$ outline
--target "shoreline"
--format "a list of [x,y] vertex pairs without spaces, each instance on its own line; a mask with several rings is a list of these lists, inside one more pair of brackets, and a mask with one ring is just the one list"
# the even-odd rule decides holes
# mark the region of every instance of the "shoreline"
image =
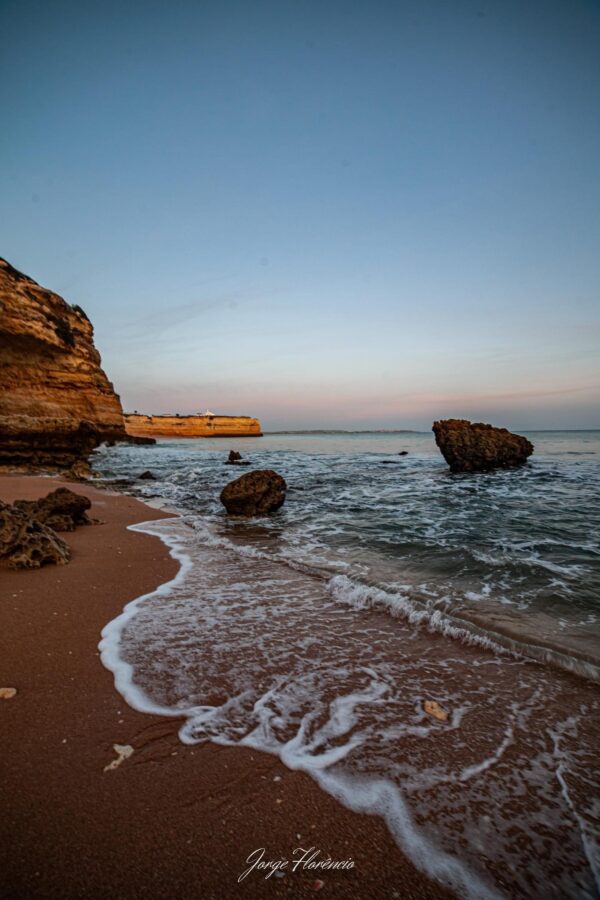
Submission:
[[[17,688],[17,696],[0,706],[1,819],[0,883],[6,896],[35,898],[145,898],[164,897],[191,898],[313,896],[319,878],[330,897],[440,898],[454,895],[419,872],[398,848],[381,818],[352,812],[322,791],[308,774],[286,769],[278,758],[254,750],[208,743],[188,747],[177,736],[183,718],[141,713],[128,706],[114,686],[112,673],[99,662],[99,633],[131,602],[175,577],[180,567],[161,540],[127,526],[172,515],[130,497],[101,491],[88,484],[65,482],[65,486],[92,499],[91,515],[104,523],[81,528],[65,537],[74,551],[70,565],[31,571],[0,570],[3,601],[0,605],[0,683]],[[250,855],[265,847],[264,860],[293,859],[297,847],[319,849],[321,859],[353,860],[354,868],[314,869],[292,866],[268,879],[256,868],[239,884],[238,877],[248,868]],[[62,481],[41,476],[1,475],[0,498],[6,501],[42,497]],[[105,770],[116,757],[113,744],[133,747],[133,754],[117,768]]]

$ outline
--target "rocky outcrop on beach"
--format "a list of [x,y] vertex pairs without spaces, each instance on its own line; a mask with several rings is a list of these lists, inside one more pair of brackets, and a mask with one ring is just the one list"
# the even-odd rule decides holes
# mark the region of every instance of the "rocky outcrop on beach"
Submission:
[[92,524],[86,512],[91,508],[91,501],[86,496],[74,492],[66,488],[59,488],[49,494],[44,498],[34,501],[17,500],[12,506],[26,513],[32,518],[58,531],[72,531],[79,525]]
[[0,502],[0,560],[12,568],[38,568],[47,563],[65,565],[70,559],[70,550],[66,542],[51,528],[31,517],[26,512],[15,507]]
[[262,436],[261,426],[258,419],[246,416],[230,416],[210,414],[198,415],[147,415],[136,413],[125,413],[125,426],[128,434],[134,436],[177,437],[181,438],[218,437]]
[[249,516],[264,515],[277,510],[284,504],[287,485],[283,477],[271,470],[257,470],[246,474],[225,486],[219,498],[229,513],[234,515]]
[[487,471],[497,468],[508,468],[522,465],[533,452],[534,448],[530,441],[524,437],[513,433],[504,428],[498,428],[489,424],[475,423],[460,419],[449,419],[434,422],[433,427],[436,442],[452,472],[478,472]]
[[41,499],[34,501],[17,500],[12,505],[0,502],[0,561],[12,568],[37,568],[49,563],[61,565],[69,562],[71,554],[68,544],[58,535],[56,531],[73,531],[78,525],[91,524],[86,511],[92,506],[89,499],[66,488],[59,488]]
[[67,302],[0,259],[0,466],[29,469],[34,468],[62,469],[86,459],[90,452],[104,440],[114,440],[126,437],[120,400],[101,367],[100,355],[93,344],[93,326],[82,309]]

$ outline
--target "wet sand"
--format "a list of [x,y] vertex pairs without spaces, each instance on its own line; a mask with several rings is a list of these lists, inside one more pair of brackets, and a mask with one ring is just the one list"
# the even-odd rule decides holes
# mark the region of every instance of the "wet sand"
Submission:
[[[16,697],[0,702],[0,896],[11,898],[48,898],[98,900],[221,898],[311,897],[322,888],[322,897],[419,900],[452,896],[444,888],[428,880],[402,855],[379,818],[354,814],[323,793],[306,774],[288,771],[275,757],[244,749],[205,744],[188,747],[178,741],[179,720],[142,714],[128,707],[114,688],[111,674],[101,665],[97,647],[102,627],[119,613],[127,602],[175,576],[177,565],[159,539],[127,530],[127,525],[166,515],[133,499],[104,492],[83,484],[65,484],[93,500],[91,514],[103,522],[64,536],[74,552],[69,566],[15,572],[0,568],[0,686],[17,687]],[[354,861],[354,869],[320,872],[299,868],[268,880],[256,870],[238,884],[251,853],[265,847],[265,860],[293,859],[297,847],[320,849],[320,858]],[[62,484],[58,479],[0,475],[0,500],[35,499]],[[131,745],[135,751],[117,769],[103,770],[116,757],[113,744]]]

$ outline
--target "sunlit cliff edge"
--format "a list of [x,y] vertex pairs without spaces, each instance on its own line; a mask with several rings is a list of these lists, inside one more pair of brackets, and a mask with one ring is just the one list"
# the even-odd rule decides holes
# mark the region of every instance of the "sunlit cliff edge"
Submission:
[[211,414],[182,416],[172,415],[146,415],[134,413],[126,413],[124,417],[126,432],[133,436],[166,437],[228,437],[261,436],[262,432],[259,420],[255,418],[244,416],[228,416]]
[[120,400],[102,368],[100,355],[94,345],[92,325],[82,309],[67,302],[14,268],[5,259],[0,259],[0,466],[66,468],[82,460],[102,441],[125,438]]

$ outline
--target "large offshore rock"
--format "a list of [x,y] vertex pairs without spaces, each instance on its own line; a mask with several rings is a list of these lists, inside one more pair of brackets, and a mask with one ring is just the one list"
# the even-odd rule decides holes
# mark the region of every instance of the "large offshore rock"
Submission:
[[101,441],[125,438],[123,414],[119,399],[101,367],[100,356],[94,345],[92,325],[80,307],[71,305],[0,259],[0,466],[28,468],[67,468],[86,457]]
[[0,502],[0,561],[7,563],[10,568],[38,568],[47,563],[62,565],[70,560],[70,549],[66,543],[53,529],[33,518],[23,509]]
[[278,509],[283,505],[287,486],[285,480],[273,470],[257,470],[246,474],[225,486],[219,498],[230,514],[246,516],[263,515]]
[[534,450],[532,443],[524,437],[510,432],[506,429],[482,423],[472,423],[468,420],[456,419],[434,421],[433,430],[438,447],[453,472],[471,472],[486,471],[496,468],[508,468],[523,464]]

